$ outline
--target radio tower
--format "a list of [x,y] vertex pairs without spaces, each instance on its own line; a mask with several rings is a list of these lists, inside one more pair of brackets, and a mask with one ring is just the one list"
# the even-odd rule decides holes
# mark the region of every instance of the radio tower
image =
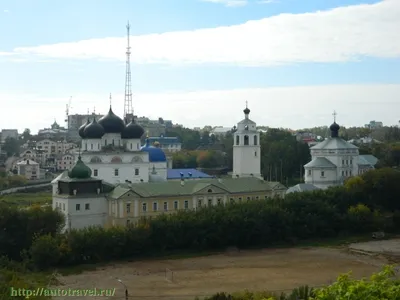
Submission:
[[131,50],[130,43],[130,27],[129,20],[126,27],[127,29],[127,40],[126,61],[126,71],[125,88],[124,109],[124,117],[126,122],[129,122],[134,117],[133,112],[132,99],[131,78],[130,57],[131,53],[130,48]]

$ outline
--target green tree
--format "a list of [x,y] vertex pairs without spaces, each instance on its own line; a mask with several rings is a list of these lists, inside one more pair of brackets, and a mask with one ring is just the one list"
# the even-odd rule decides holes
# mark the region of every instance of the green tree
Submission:
[[360,279],[362,280],[355,280],[350,277],[350,273],[339,276],[336,282],[329,286],[315,291],[315,296],[310,299],[313,300],[373,300],[394,299],[392,300],[400,299],[400,284],[399,280],[393,280],[394,272],[393,267],[388,266],[381,272],[371,276],[370,280]]
[[49,234],[36,236],[29,251],[32,261],[35,265],[37,267],[41,270],[47,269],[51,266],[57,265],[60,259],[61,254],[58,241]]
[[20,154],[19,153],[19,143],[16,139],[11,137],[7,137],[5,140],[4,144],[2,147],[3,150],[6,151],[8,157],[9,157],[15,154],[16,155]]

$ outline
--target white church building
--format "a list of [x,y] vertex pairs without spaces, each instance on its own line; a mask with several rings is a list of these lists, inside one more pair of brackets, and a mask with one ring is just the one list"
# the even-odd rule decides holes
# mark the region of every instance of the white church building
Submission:
[[66,219],[65,230],[95,226],[118,226],[132,224],[143,218],[151,217],[180,210],[198,209],[205,206],[234,203],[246,201],[266,199],[277,196],[284,197],[287,188],[278,182],[269,182],[262,179],[260,174],[261,162],[260,134],[256,131],[256,123],[249,119],[250,110],[245,106],[245,119],[239,122],[234,137],[234,145],[233,174],[232,178],[186,178],[181,172],[181,180],[167,180],[167,164],[165,155],[162,149],[149,145],[148,138],[145,145],[141,146],[140,139],[144,132],[142,128],[133,121],[127,124],[112,112],[111,106],[107,114],[97,122],[95,119],[89,121],[80,128],[79,133],[82,138],[82,148],[75,165],[70,171],[65,171],[52,181],[52,207],[63,213]]
[[238,177],[254,177],[262,179],[261,172],[261,157],[260,134],[256,127],[256,123],[249,119],[250,109],[248,108],[246,102],[246,107],[243,112],[244,112],[245,118],[237,124],[238,125],[234,129],[233,162],[233,170],[232,174],[233,178]]
[[148,139],[146,139],[146,144],[141,147],[141,138],[144,133],[144,129],[133,120],[126,124],[121,118],[114,114],[110,105],[108,113],[97,122],[95,118],[89,120],[79,128],[79,134],[82,139],[81,151],[80,155],[82,160],[87,166],[91,168],[93,177],[98,178],[112,184],[128,182],[148,182],[154,180],[167,180],[167,170],[168,164],[166,155],[160,147],[150,145]]
[[371,169],[374,169],[377,159],[371,155],[359,155],[358,147],[346,141],[339,137],[340,126],[335,121],[330,127],[331,135],[323,141],[310,148],[311,156],[311,161],[304,166],[304,178],[305,184],[312,185],[318,188],[323,189],[333,186],[342,185],[347,178],[361,174]]

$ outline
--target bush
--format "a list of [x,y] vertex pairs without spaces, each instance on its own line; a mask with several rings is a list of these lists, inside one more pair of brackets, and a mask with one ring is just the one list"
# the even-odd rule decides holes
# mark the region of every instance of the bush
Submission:
[[394,273],[394,269],[390,266],[386,266],[382,272],[372,275],[370,280],[355,280],[351,278],[349,273],[339,276],[336,282],[326,287],[314,290],[306,286],[294,289],[290,294],[282,294],[278,295],[268,292],[252,292],[246,291],[242,293],[235,293],[231,295],[223,293],[219,293],[203,300],[300,300],[365,300],[400,299],[400,280],[393,279]]

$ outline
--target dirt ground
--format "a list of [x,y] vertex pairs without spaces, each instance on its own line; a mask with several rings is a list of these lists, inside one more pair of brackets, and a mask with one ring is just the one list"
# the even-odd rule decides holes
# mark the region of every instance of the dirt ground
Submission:
[[[128,288],[130,299],[164,300],[192,300],[197,296],[201,297],[223,291],[228,292],[234,292],[246,289],[255,290],[286,291],[302,285],[307,285],[316,287],[328,284],[335,280],[339,274],[351,271],[356,278],[366,277],[379,270],[387,262],[382,258],[351,254],[345,249],[321,248],[297,248],[295,249],[271,249],[252,251],[243,251],[239,253],[229,253],[204,257],[172,260],[163,260],[121,263],[82,273],[59,278],[63,285],[59,288],[76,289],[101,288],[108,289],[116,287],[115,298],[124,299],[124,286],[116,280],[121,280]],[[167,272],[168,281],[165,276],[167,267],[174,273],[171,279],[171,272]],[[98,297],[98,299],[106,299],[106,297]],[[64,297],[70,299],[76,297]]]

